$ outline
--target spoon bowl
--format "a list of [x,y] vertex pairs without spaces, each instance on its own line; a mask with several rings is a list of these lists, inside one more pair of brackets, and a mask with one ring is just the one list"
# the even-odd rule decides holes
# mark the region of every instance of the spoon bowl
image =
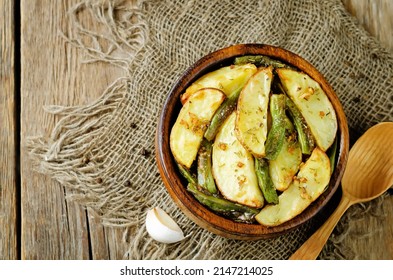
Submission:
[[391,149],[391,142],[393,138],[393,122],[388,122],[376,125],[371,128],[358,140],[350,151],[347,166],[342,179],[343,192],[359,202],[368,201],[379,196],[387,190],[393,184],[393,149]]
[[385,122],[373,126],[362,135],[350,150],[347,165],[341,182],[343,193],[341,200],[337,208],[325,223],[289,258],[292,259],[306,259],[311,260],[317,258],[323,247],[337,223],[346,210],[353,204],[363,202],[369,201],[381,195],[389,189],[393,184],[393,149],[391,149],[393,136],[393,122]]

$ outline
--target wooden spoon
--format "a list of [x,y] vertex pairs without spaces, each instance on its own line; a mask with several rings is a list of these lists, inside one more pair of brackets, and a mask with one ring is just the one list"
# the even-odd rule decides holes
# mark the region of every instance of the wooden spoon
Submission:
[[316,259],[337,223],[346,210],[352,205],[357,203],[369,201],[381,195],[393,185],[393,151],[392,147],[393,131],[393,122],[385,122],[373,126],[362,135],[354,145],[350,151],[346,169],[341,182],[343,193],[341,200],[337,208],[322,226],[289,258],[301,260],[299,259],[309,260]]

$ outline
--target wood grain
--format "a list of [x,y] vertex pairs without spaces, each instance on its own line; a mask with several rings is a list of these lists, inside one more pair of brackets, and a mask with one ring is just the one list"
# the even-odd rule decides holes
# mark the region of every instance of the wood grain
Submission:
[[0,99],[0,118],[1,122],[0,127],[0,259],[15,259],[18,257],[17,238],[17,206],[16,161],[17,151],[16,138],[17,120],[16,116],[15,91],[14,65],[15,43],[14,32],[15,28],[14,23],[14,1],[10,0],[0,0]]
[[382,44],[385,47],[391,51],[393,51],[393,1],[389,0],[342,0],[343,4],[349,12],[351,14],[356,18],[359,24],[373,36],[375,36]]
[[50,178],[33,171],[24,144],[28,136],[45,135],[53,128],[57,118],[44,112],[42,106],[51,104],[66,105],[86,104],[101,95],[106,86],[119,76],[118,71],[106,65],[97,64],[87,65],[82,63],[83,59],[82,52],[67,44],[59,35],[59,30],[66,30],[69,26],[66,15],[70,7],[80,1],[26,1],[21,2],[21,62],[22,66],[21,77],[21,132],[22,150],[21,159],[22,241],[21,259],[72,259],[111,258],[105,250],[116,246],[107,242],[104,233],[104,229],[77,204],[66,200],[67,192],[64,188]]

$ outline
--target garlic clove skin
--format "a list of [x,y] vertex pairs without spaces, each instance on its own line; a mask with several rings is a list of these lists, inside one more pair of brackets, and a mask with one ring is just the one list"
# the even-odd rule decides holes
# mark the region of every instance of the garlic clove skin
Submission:
[[185,238],[183,232],[174,220],[164,211],[158,207],[154,207],[147,212],[146,219],[145,223],[147,231],[152,238],[157,241],[163,243],[167,244],[179,242]]

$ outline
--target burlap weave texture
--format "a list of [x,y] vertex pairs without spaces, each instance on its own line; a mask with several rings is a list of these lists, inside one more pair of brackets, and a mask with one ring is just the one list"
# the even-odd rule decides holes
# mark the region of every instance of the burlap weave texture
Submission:
[[[70,11],[70,23],[73,31],[65,35],[65,40],[84,51],[89,62],[102,61],[121,67],[126,75],[114,81],[97,101],[91,104],[74,107],[48,106],[48,111],[62,116],[49,139],[33,137],[28,144],[31,156],[39,171],[49,175],[74,192],[69,198],[78,201],[81,205],[92,208],[102,219],[104,225],[125,227],[129,250],[125,256],[132,259],[280,259],[287,258],[309,235],[314,222],[309,223],[290,233],[275,239],[255,242],[238,241],[221,238],[201,229],[184,216],[171,200],[158,174],[154,157],[154,139],[158,116],[165,97],[181,73],[201,57],[212,51],[238,43],[261,43],[279,46],[298,54],[310,62],[323,74],[339,96],[347,115],[352,142],[369,127],[378,122],[392,120],[393,56],[363,30],[347,13],[339,0],[320,1],[304,0],[250,1],[208,0],[190,1],[181,0],[177,1],[139,1],[133,8],[125,1],[84,1]],[[158,244],[147,235],[144,225],[145,210],[158,205],[172,215],[188,237],[181,244],[169,245]],[[87,30],[78,20],[81,14],[86,14],[102,24],[103,30]],[[342,256],[338,243],[326,249],[321,256],[338,258]]]

